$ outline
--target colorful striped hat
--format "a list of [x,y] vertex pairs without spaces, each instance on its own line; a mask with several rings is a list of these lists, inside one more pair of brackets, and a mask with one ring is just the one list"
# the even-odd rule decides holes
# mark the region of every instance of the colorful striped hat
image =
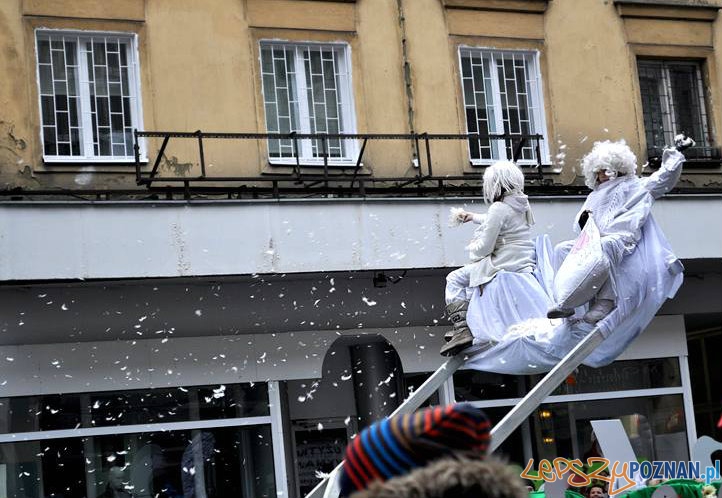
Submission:
[[385,419],[375,423],[365,429],[349,443],[346,449],[342,470],[339,477],[340,496],[345,497],[356,491],[366,488],[370,482],[377,480],[382,481],[404,474],[437,458],[457,452],[464,452],[465,456],[473,455],[484,458],[489,444],[491,424],[485,414],[480,410],[468,404],[454,404],[423,409],[413,414],[401,415]]

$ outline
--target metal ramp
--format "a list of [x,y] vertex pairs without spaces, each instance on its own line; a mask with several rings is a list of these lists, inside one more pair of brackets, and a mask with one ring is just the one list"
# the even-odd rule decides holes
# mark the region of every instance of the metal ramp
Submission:
[[[532,414],[535,409],[549,396],[560,383],[564,381],[604,339],[600,329],[596,327],[586,336],[552,369],[545,376],[491,431],[492,440],[489,449],[490,453],[496,450],[517,427]],[[420,387],[393,412],[391,416],[401,414],[413,412],[465,363],[466,355],[459,354],[449,359],[430,376]],[[339,490],[336,478],[343,464],[340,464],[309,493],[305,498],[338,498]]]

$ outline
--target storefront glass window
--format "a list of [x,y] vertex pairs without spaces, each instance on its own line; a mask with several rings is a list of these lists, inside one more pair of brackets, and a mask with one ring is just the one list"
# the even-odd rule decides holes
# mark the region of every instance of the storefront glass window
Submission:
[[254,426],[167,431],[42,440],[0,444],[0,491],[0,496],[15,497],[80,497],[97,498],[116,497],[153,498],[226,497],[259,498],[276,496],[270,424]]
[[601,456],[600,449],[592,437],[591,420],[619,419],[623,425],[637,457],[649,460],[668,460],[675,461],[688,460],[687,438],[682,394],[668,395],[544,404],[533,415],[533,429],[534,453],[539,459],[560,457],[585,459],[591,456]]
[[206,420],[269,415],[268,392],[266,384],[244,384],[184,387],[108,392],[0,398],[0,433],[29,432],[53,430],[140,424],[166,423],[193,420]]
[[[654,359],[622,360],[603,367],[595,368],[580,366],[575,373],[569,376],[551,395],[559,395],[617,391],[674,387],[678,387],[682,385],[678,358],[655,358]],[[543,376],[532,376],[530,388],[534,386]]]
[[480,401],[515,398],[522,397],[525,393],[525,378],[522,376],[517,376],[470,370],[459,370],[453,376],[455,395],[456,401]]

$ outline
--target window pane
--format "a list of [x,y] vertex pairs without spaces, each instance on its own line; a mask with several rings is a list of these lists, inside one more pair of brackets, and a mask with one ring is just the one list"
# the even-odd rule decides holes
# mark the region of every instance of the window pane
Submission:
[[[306,45],[261,43],[261,64],[266,120],[266,129],[270,132],[289,132],[338,134],[345,131],[345,114],[348,108],[346,102],[350,100],[348,75],[341,60],[344,55],[342,47],[322,45]],[[315,164],[320,164],[323,157],[324,146],[330,158],[347,158],[347,141],[330,137],[325,143],[320,139],[304,139],[298,141],[299,155],[316,159]],[[293,141],[289,139],[269,140],[269,157],[293,157]]]
[[[463,49],[461,53],[462,86],[468,132],[484,135],[505,133],[516,135],[525,135],[543,133],[538,117],[542,110],[534,59],[535,55],[530,53],[496,51],[481,49]],[[490,160],[500,158],[502,153],[511,160],[513,154],[512,143],[506,140],[482,138],[482,140],[469,139],[470,155],[471,160]],[[530,139],[522,149],[520,159],[528,161],[536,161],[536,144]]]
[[471,370],[459,370],[453,375],[454,382],[455,396],[457,401],[476,401],[515,398],[521,397],[526,393],[524,377]]
[[40,64],[39,68],[40,90],[41,95],[53,95],[52,70],[50,64]]
[[71,155],[81,155],[81,147],[82,143],[80,137],[80,129],[76,127],[71,128]]
[[[295,65],[294,50],[281,45],[262,45],[261,52],[262,78],[265,104],[266,130],[271,133],[289,133],[293,131],[299,131],[295,122],[290,118],[297,113],[291,109],[297,105],[293,100],[296,85],[294,69]],[[274,139],[268,141],[269,157],[279,157],[290,156],[282,151],[293,148],[291,139]]]
[[242,498],[271,498],[276,496],[274,468],[270,424],[240,428],[213,428],[198,430],[159,431],[143,433],[71,438],[4,444],[0,445],[0,462],[6,470],[6,488],[8,497],[75,496],[121,496],[178,498],[203,496],[213,498],[236,496]]
[[697,68],[689,65],[679,65],[669,64],[669,75],[674,111],[676,116],[675,131],[681,132],[683,131],[693,137],[705,137],[700,110],[700,97],[697,84]]
[[688,154],[700,157],[713,157],[717,155],[710,147],[711,142],[707,122],[707,117],[700,63],[686,61],[638,59],[638,69],[646,138],[649,157],[660,156],[664,147],[673,143],[673,139],[676,134],[683,132],[695,137],[697,144]]
[[45,97],[41,97],[41,111],[42,121],[43,125],[55,125],[55,116],[54,99],[52,96],[48,97],[43,96]]
[[[681,378],[678,358],[657,358],[653,359],[615,361],[609,365],[598,368],[593,368],[582,366],[553,392],[552,395],[598,392],[606,392],[622,390],[645,389],[675,387],[681,387]],[[541,377],[536,375],[532,379],[532,386],[536,384]]]
[[657,148],[663,148],[665,144],[665,132],[664,121],[669,121],[669,113],[664,111],[662,104],[667,102],[667,98],[665,91],[665,87],[662,80],[662,69],[661,64],[639,62],[638,70],[639,74],[646,139],[648,149]]
[[592,439],[591,420],[620,419],[637,457],[649,460],[688,461],[687,440],[682,395],[666,395],[593,401],[545,404],[541,405],[532,417],[535,450],[534,455],[539,459],[545,458],[552,459],[557,457],[586,459],[590,456],[599,456],[599,448]]
[[46,39],[39,39],[37,43],[38,43],[38,59],[39,63],[44,64],[48,64],[51,62],[50,57],[50,42]]
[[53,127],[43,126],[43,132],[44,154],[49,155],[56,155],[57,151],[55,130]]
[[[134,115],[131,106],[134,89],[129,88],[131,78],[127,67],[130,44],[116,36],[108,37],[101,35],[82,36],[52,32],[38,34],[38,66],[41,100],[41,113],[43,125],[55,127],[54,133],[44,130],[43,137],[53,137],[57,142],[44,147],[45,154],[52,155],[48,151],[58,148],[54,153],[81,156],[85,154],[82,142],[91,140],[100,146],[95,148],[94,154],[125,157],[133,153],[126,145],[125,129],[133,127]],[[81,117],[82,109],[90,113],[91,128],[87,130]],[[88,83],[83,82],[84,89],[79,87],[79,73],[87,73]],[[80,58],[78,52],[79,46],[81,50]]]
[[[336,117],[341,114],[341,104],[338,98],[338,88],[341,82],[335,73],[338,65],[338,52],[320,48],[309,48],[307,54],[309,60],[305,67],[307,81],[311,81],[311,91],[307,94],[311,120],[310,127],[312,133],[324,133],[337,134],[342,132],[342,122]],[[345,141],[337,139],[329,139],[325,144],[320,140],[315,141],[313,145],[314,157],[323,158],[324,148],[329,157],[345,157]]]
[[[462,66],[468,67],[462,71],[470,75],[462,80],[464,91],[464,101],[468,133],[486,135],[490,134],[489,114],[487,108],[487,86],[490,91],[490,85],[488,65],[488,59],[482,59],[480,52],[462,52]],[[472,160],[489,159],[493,157],[490,140],[487,138],[469,139],[470,156]],[[491,120],[495,119],[492,113]]]
[[234,384],[226,386],[203,386],[92,393],[0,398],[0,407],[7,407],[0,411],[0,433],[27,432],[64,429],[172,422],[187,420],[206,420],[270,415],[267,384]]

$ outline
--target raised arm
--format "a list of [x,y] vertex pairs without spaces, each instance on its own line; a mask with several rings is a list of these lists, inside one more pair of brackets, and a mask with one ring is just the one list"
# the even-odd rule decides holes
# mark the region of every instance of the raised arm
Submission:
[[661,167],[651,175],[642,180],[646,189],[649,191],[652,197],[656,199],[664,195],[671,190],[675,186],[679,179],[682,171],[682,164],[685,160],[684,154],[674,149],[665,149],[663,153]]
[[499,202],[494,202],[490,207],[486,216],[486,224],[481,232],[467,247],[473,260],[479,260],[491,254],[496,244],[497,239],[510,208],[504,204]]

